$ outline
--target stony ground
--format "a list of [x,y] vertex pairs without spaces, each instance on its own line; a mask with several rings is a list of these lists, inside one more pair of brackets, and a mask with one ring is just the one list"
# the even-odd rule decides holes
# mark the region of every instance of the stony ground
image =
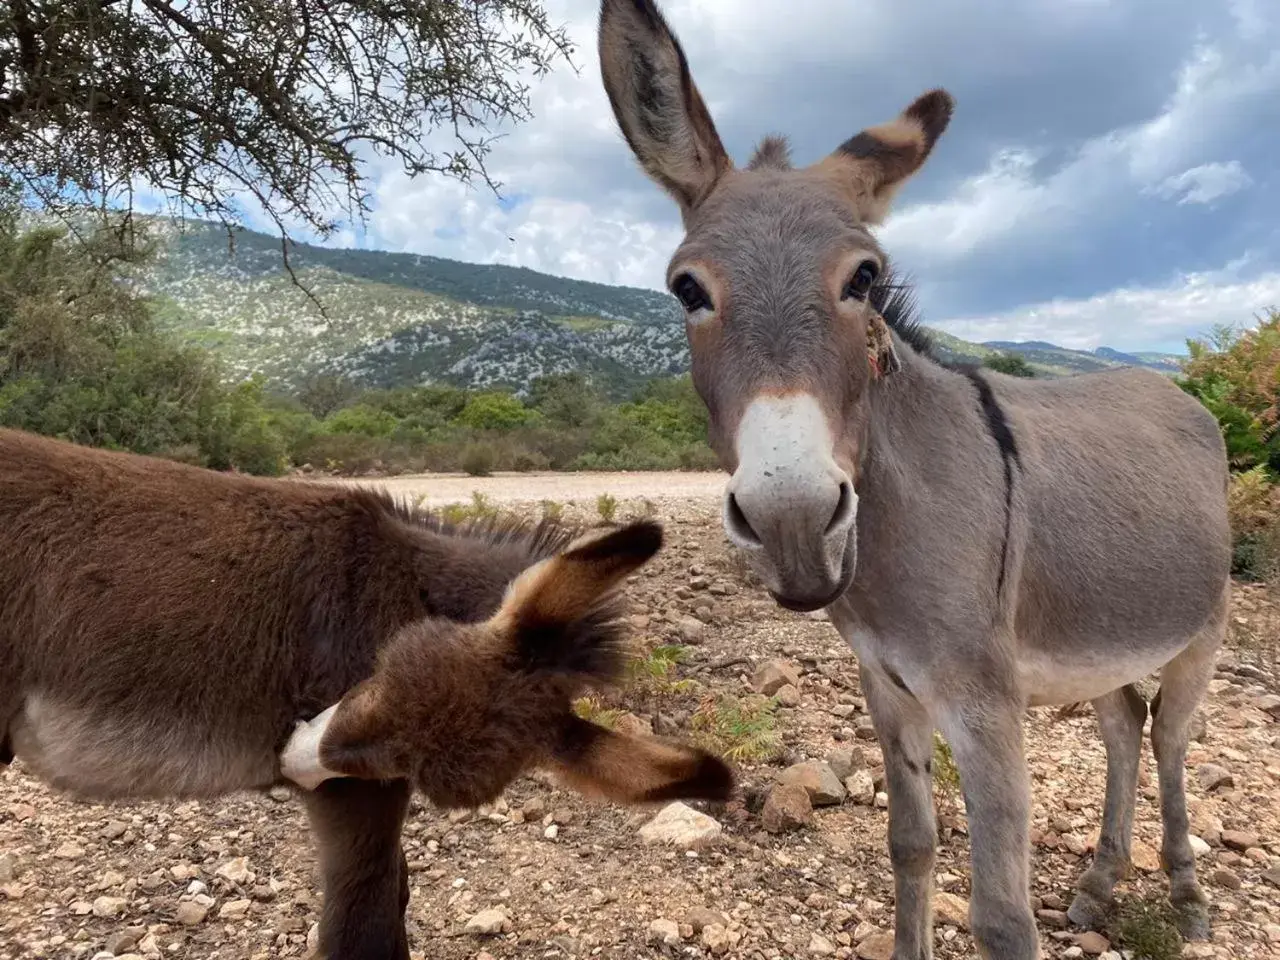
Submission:
[[[435,958],[834,957],[888,958],[893,900],[879,750],[863,708],[856,664],[827,621],[781,611],[764,596],[725,544],[712,497],[620,503],[617,517],[653,509],[668,522],[669,546],[629,587],[637,642],[650,656],[629,688],[589,706],[601,720],[689,737],[710,737],[739,757],[745,797],[692,820],[693,847],[676,846],[643,829],[655,813],[592,804],[534,777],[517,781],[494,808],[449,816],[416,805],[406,839],[411,873],[410,934],[417,956]],[[321,894],[300,806],[287,792],[178,805],[96,806],[59,797],[27,777],[19,764],[0,776],[0,960],[22,957],[160,956],[231,959],[305,956]],[[1224,652],[1188,765],[1202,879],[1213,900],[1214,942],[1186,947],[1184,955],[1244,959],[1280,956],[1280,732],[1276,662],[1280,618],[1265,590],[1239,587],[1230,646]],[[1160,938],[1159,909],[1166,886],[1155,856],[1160,834],[1150,751],[1144,761],[1136,830],[1135,872],[1119,891],[1130,904],[1149,904],[1148,919],[1109,930],[1111,941],[1070,931],[1063,914],[1101,818],[1104,758],[1090,709],[1035,709],[1028,718],[1034,801],[1033,893],[1046,957],[1107,956]],[[943,753],[938,764],[937,955],[946,958],[976,956],[962,914],[970,886],[964,814]],[[584,488],[568,516],[594,514],[597,490]],[[752,686],[771,691],[776,712],[750,720],[762,700]],[[1163,960],[1179,952],[1150,946],[1145,954]]]

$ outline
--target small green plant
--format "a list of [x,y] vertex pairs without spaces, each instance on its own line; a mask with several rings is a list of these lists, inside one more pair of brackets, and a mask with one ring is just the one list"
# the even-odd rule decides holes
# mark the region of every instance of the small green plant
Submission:
[[559,522],[563,519],[564,511],[564,505],[556,501],[548,499],[545,499],[540,502],[541,514],[544,520],[552,522]]
[[478,490],[473,490],[472,495],[471,513],[477,518],[485,518],[497,515],[499,511],[497,507],[493,503],[484,493]]
[[613,729],[626,711],[621,709],[605,707],[597,697],[589,695],[575,700],[573,704],[574,712],[581,718],[597,724],[608,729]]
[[949,743],[939,734],[935,731],[934,738],[933,767],[933,776],[935,787],[941,791],[954,794],[959,791],[961,784],[959,770]]
[[1112,919],[1108,933],[1113,943],[1131,953],[1134,960],[1177,960],[1182,954],[1182,938],[1178,930],[1172,910],[1167,903],[1128,898],[1119,905]]
[[470,518],[470,509],[466,504],[456,503],[450,503],[441,508],[440,513],[442,519],[447,523],[456,526],[463,524]]
[[477,477],[486,477],[491,475],[494,467],[495,457],[493,450],[487,444],[478,443],[468,446],[463,452],[461,461],[462,469],[467,475]]
[[612,523],[616,514],[618,503],[617,499],[607,492],[599,495],[596,501],[596,509],[602,521],[606,524]]
[[696,687],[696,681],[690,679],[674,680],[677,665],[687,660],[687,649],[680,645],[660,645],[644,656],[632,658],[628,663],[625,682],[639,692],[658,695],[687,693]]
[[691,720],[694,742],[732,762],[769,762],[782,754],[781,736],[776,728],[776,699],[755,694],[740,698],[726,695],[708,697],[703,700]]

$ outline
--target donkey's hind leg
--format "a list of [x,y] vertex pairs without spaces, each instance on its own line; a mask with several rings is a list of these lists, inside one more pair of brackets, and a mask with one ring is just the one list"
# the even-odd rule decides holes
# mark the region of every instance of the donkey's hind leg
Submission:
[[1147,703],[1132,685],[1127,685],[1093,701],[1106,751],[1107,767],[1104,815],[1099,840],[1092,864],[1077,881],[1077,893],[1067,914],[1073,923],[1091,929],[1099,929],[1104,925],[1111,907],[1114,886],[1129,870],[1137,784],[1141,756],[1143,729],[1147,715]]
[[1170,897],[1182,935],[1189,940],[1208,940],[1211,934],[1208,901],[1197,880],[1194,854],[1190,844],[1185,787],[1185,764],[1191,720],[1212,678],[1216,655],[1225,631],[1225,602],[1222,619],[1208,627],[1185,649],[1162,669],[1159,692],[1152,703],[1152,741],[1158,769],[1163,835],[1161,861],[1170,878]]
[[400,841],[401,829],[409,806],[410,788],[406,781],[380,782],[343,778],[326,781],[314,791],[304,793],[311,826],[318,847],[325,899],[319,932],[319,956],[325,960],[408,960],[409,951],[403,916],[409,899],[408,872]]

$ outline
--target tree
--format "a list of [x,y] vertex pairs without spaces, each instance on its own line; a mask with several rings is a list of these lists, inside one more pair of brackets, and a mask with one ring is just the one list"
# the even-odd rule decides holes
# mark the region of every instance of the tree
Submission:
[[984,366],[1005,374],[1019,377],[1030,378],[1036,377],[1034,369],[1023,356],[1013,353],[1000,353],[987,357],[984,361]]
[[[256,199],[281,230],[297,219],[323,235],[335,230],[334,207],[360,215],[369,208],[362,166],[372,154],[391,159],[411,175],[434,171],[466,181],[484,172],[491,126],[529,117],[528,89],[519,75],[541,76],[571,50],[564,30],[551,27],[539,0],[412,0],[402,3],[348,0],[10,0],[0,6],[0,174],[19,183],[46,207],[65,212],[87,198],[132,206],[133,190],[146,187],[169,198],[176,210],[235,224],[241,217],[236,197]],[[445,148],[429,136],[439,129],[454,142]]]

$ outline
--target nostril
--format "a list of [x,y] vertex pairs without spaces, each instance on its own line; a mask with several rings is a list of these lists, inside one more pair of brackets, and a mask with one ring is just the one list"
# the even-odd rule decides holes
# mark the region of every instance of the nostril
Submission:
[[761,541],[746,517],[733,493],[729,493],[727,497],[726,514],[730,532],[744,542],[756,546],[761,546]]
[[833,514],[825,530],[825,534],[829,535],[844,528],[851,522],[855,500],[852,485],[848,480],[841,482],[839,489],[839,498]]

